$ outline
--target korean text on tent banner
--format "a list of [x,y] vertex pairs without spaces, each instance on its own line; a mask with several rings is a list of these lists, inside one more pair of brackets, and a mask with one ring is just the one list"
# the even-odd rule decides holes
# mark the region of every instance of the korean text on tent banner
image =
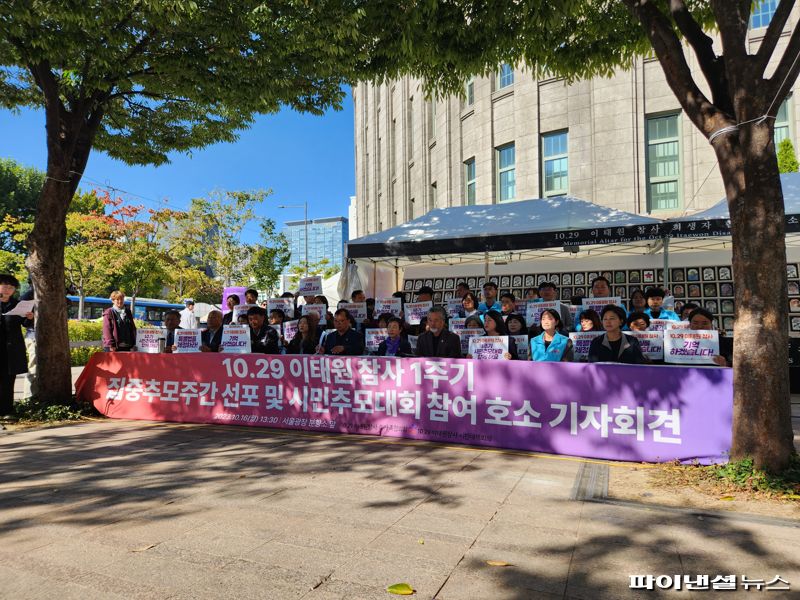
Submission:
[[528,335],[513,335],[509,336],[514,340],[519,360],[529,360],[530,348]]
[[469,352],[470,339],[483,336],[484,332],[478,329],[462,329],[459,331],[455,332],[460,337],[461,347],[461,351],[463,355],[467,355]]
[[719,354],[719,339],[717,330],[682,330],[672,329],[664,332],[664,354],[665,362],[675,364],[714,364],[713,358]]
[[176,329],[174,333],[174,340],[176,348],[175,353],[183,353],[200,352],[201,340],[201,329]]
[[219,350],[220,352],[233,353],[251,353],[250,327],[241,326],[229,326],[223,328]]
[[313,277],[300,278],[297,296],[314,296],[323,294],[322,287],[322,276],[311,276]]
[[312,312],[317,314],[323,320],[326,316],[327,307],[324,304],[320,303],[318,304],[303,304],[301,311],[303,316]]
[[256,304],[242,304],[234,306],[233,311],[233,317],[232,324],[237,324],[241,316],[247,316],[247,313],[250,308],[257,306]]
[[165,338],[165,331],[161,328],[139,328],[137,331],[137,337],[136,344],[138,352],[149,353],[157,353],[160,351],[159,346],[159,339]]
[[269,313],[273,310],[281,310],[284,314],[286,318],[290,319],[294,318],[294,300],[291,298],[272,298],[268,300],[267,308]]
[[462,299],[458,298],[452,299],[447,299],[447,312],[449,317],[459,318],[464,316],[465,312],[462,303]]
[[359,302],[355,303],[341,303],[338,307],[345,310],[352,316],[356,323],[362,323],[367,320],[367,311],[366,302]]
[[603,335],[604,331],[590,331],[586,332],[570,332],[569,336],[573,343],[574,353],[574,357],[576,361],[586,361],[588,357],[589,348],[593,339],[599,335]]
[[635,336],[639,341],[642,353],[648,358],[652,360],[663,360],[664,356],[664,333],[661,331],[625,331],[625,334]]
[[298,320],[291,320],[283,323],[283,335],[287,343],[292,341],[293,338],[297,335],[298,331]]
[[384,328],[371,328],[365,330],[365,340],[367,351],[371,353],[376,353],[380,345],[388,336],[388,331]]
[[411,325],[419,325],[422,319],[426,318],[428,313],[432,307],[432,301],[424,301],[426,302],[408,303],[405,304],[405,314],[406,322]]
[[504,360],[504,354],[508,352],[508,336],[480,336],[471,338],[469,344],[469,353],[474,359],[481,360]]
[[377,317],[384,314],[391,314],[396,317],[400,318],[402,311],[402,298],[389,297],[389,298],[376,299],[374,315]]
[[558,301],[545,301],[541,302],[528,302],[526,310],[526,322],[529,327],[534,324],[539,325],[541,313],[545,310],[550,309],[556,310],[561,316],[565,326],[566,324],[566,317],[562,311],[562,303]]
[[604,307],[610,304],[622,307],[624,310],[624,306],[620,297],[618,295],[613,297],[597,298],[583,298],[582,303],[583,310],[592,309],[596,311],[600,315]]

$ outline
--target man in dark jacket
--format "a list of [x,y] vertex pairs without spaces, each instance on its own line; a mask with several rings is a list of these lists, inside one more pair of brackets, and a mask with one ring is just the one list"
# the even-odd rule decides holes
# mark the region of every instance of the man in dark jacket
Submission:
[[251,348],[251,353],[276,354],[280,354],[279,341],[278,333],[266,321],[266,310],[259,306],[254,306],[248,309],[247,315],[250,328]]
[[0,318],[0,419],[6,419],[13,418],[13,404],[16,375],[27,372],[27,363],[22,328],[32,326],[33,314],[29,312],[24,317],[17,315],[6,316],[5,314],[15,308],[19,301],[13,297],[19,286],[19,282],[15,277],[5,274],[0,274]]
[[461,345],[459,336],[449,331],[446,326],[446,314],[444,308],[435,305],[429,312],[427,317],[428,331],[419,335],[416,350],[417,356],[426,357],[461,358]]
[[217,310],[211,310],[207,316],[207,328],[201,332],[201,336],[202,344],[200,350],[203,352],[218,352],[221,342],[221,337],[223,329],[223,316],[221,312]]
[[323,347],[324,354],[335,355],[340,355],[357,356],[365,354],[365,344],[363,336],[352,327],[354,323],[349,312],[343,309],[339,309],[334,314],[334,331],[328,333],[325,338]]

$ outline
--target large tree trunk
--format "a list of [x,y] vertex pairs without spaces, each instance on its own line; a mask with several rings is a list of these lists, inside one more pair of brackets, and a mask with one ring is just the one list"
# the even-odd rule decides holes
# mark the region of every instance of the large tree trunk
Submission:
[[736,141],[719,145],[718,154],[730,212],[733,243],[733,268],[735,285],[734,368],[734,408],[732,460],[753,457],[756,467],[772,472],[780,472],[786,468],[794,451],[789,392],[785,213],[771,125],[765,122],[742,128]]

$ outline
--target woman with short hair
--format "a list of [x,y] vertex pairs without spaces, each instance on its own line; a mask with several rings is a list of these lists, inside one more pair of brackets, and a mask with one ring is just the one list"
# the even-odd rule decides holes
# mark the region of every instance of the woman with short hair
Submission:
[[109,295],[113,305],[103,312],[103,331],[102,340],[104,351],[108,352],[127,351],[133,351],[136,345],[136,328],[130,308],[124,304],[125,296],[121,291],[115,290]]
[[602,323],[605,333],[596,337],[591,343],[588,354],[588,362],[615,362],[631,364],[643,364],[647,362],[642,352],[637,338],[623,333],[622,328],[626,319],[625,309],[615,305],[607,305],[601,310]]
[[564,328],[559,312],[553,309],[545,309],[540,316],[540,325],[542,329],[542,333],[531,339],[531,360],[538,362],[568,362],[573,360],[574,354],[572,340],[567,336],[560,332]]

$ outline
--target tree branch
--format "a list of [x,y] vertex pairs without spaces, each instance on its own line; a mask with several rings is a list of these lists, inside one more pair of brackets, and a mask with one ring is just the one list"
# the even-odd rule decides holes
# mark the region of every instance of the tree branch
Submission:
[[[752,4],[752,0],[711,0],[711,4],[718,27],[722,45],[722,57],[725,63],[725,68],[728,78],[731,98],[735,97],[738,90],[757,85],[761,76],[753,76],[753,70],[754,58],[748,52],[746,45],[750,11]],[[741,120],[743,115],[737,113],[737,118]]]
[[800,71],[800,26],[796,26],[792,33],[786,48],[775,71],[772,76],[768,81],[768,97],[774,99],[769,114],[774,115],[788,92],[794,84]]
[[755,58],[757,73],[763,76],[775,49],[780,38],[784,27],[795,3],[795,0],[781,0],[771,20]]

